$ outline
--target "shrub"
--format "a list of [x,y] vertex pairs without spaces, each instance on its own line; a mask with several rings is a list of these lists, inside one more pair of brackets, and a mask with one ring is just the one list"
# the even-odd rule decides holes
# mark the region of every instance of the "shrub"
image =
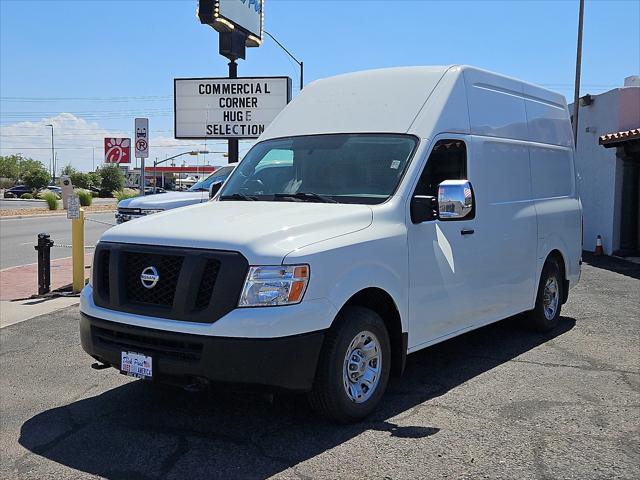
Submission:
[[26,186],[33,190],[38,190],[47,186],[50,182],[51,178],[47,170],[40,164],[38,166],[34,166],[30,169],[25,172],[22,176],[23,181]]
[[0,189],[6,189],[10,188],[15,184],[15,180],[11,178],[1,177],[0,178]]
[[116,164],[107,164],[102,167],[99,172],[101,179],[100,189],[101,191],[101,195],[107,195],[113,192],[123,190],[125,179],[123,172]]
[[92,198],[91,192],[88,191],[83,189],[79,189],[74,192],[77,194],[81,206],[90,206],[92,202],[93,196]]
[[20,199],[32,199],[34,198],[32,194],[30,193],[25,193],[20,196]]
[[58,198],[56,194],[50,191],[47,191],[41,195],[41,198],[45,200],[47,202],[49,210],[57,210],[58,208],[59,202]]
[[117,200],[119,202],[126,199],[135,197],[139,195],[140,194],[139,190],[126,188],[119,191],[115,191],[114,190],[113,195]]

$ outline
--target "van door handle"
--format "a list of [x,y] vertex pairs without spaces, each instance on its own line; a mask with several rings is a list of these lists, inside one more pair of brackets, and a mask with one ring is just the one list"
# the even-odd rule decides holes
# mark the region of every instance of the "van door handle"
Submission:
[[473,229],[462,229],[461,231],[461,235],[470,235],[474,233],[476,231]]

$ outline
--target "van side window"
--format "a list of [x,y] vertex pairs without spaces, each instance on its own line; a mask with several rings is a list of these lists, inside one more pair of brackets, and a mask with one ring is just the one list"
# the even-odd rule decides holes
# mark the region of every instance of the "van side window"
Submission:
[[438,186],[442,181],[447,180],[467,179],[467,164],[466,145],[462,140],[441,140],[436,143],[429,157],[426,165],[421,175],[414,195],[437,196],[438,190]]

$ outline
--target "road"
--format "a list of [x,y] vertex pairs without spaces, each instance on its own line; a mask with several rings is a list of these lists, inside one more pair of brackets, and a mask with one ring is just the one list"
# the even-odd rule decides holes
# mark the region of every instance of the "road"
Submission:
[[2,361],[0,384],[2,399],[0,478],[113,479],[257,479],[271,477],[282,479],[484,479],[640,479],[640,328],[639,315],[640,267],[619,261],[587,257],[580,284],[573,290],[557,330],[547,335],[535,334],[521,328],[516,317],[479,330],[409,356],[405,377],[393,381],[378,411],[360,425],[333,426],[313,416],[301,397],[279,394],[272,400],[253,393],[219,389],[209,393],[192,393],[129,379],[112,370],[95,371],[88,367],[92,361],[79,347],[77,306],[1,329]]
[[[34,249],[38,233],[49,233],[56,244],[71,244],[71,221],[63,215],[50,216],[13,219],[9,218],[0,218],[0,270],[8,267],[33,263],[37,261],[36,251]],[[114,212],[95,214],[87,214],[87,220],[85,224],[85,245],[95,245],[102,233],[110,227],[101,223],[97,223],[89,220],[95,220],[111,224],[115,224]],[[67,248],[52,248],[51,258],[62,258],[71,256],[71,250]]]

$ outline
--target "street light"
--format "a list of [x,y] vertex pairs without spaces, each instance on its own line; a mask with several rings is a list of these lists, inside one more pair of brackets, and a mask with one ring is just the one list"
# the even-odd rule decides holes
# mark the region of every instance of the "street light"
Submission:
[[300,69],[300,90],[304,89],[303,88],[304,80],[304,65],[302,61],[300,61],[276,39],[272,34],[265,30],[264,29],[264,33],[270,37],[282,50],[299,65]]
[[52,183],[55,184],[55,175],[56,171],[55,160],[54,139],[54,127],[52,124],[48,124],[44,126],[51,127],[51,156],[52,178]]

